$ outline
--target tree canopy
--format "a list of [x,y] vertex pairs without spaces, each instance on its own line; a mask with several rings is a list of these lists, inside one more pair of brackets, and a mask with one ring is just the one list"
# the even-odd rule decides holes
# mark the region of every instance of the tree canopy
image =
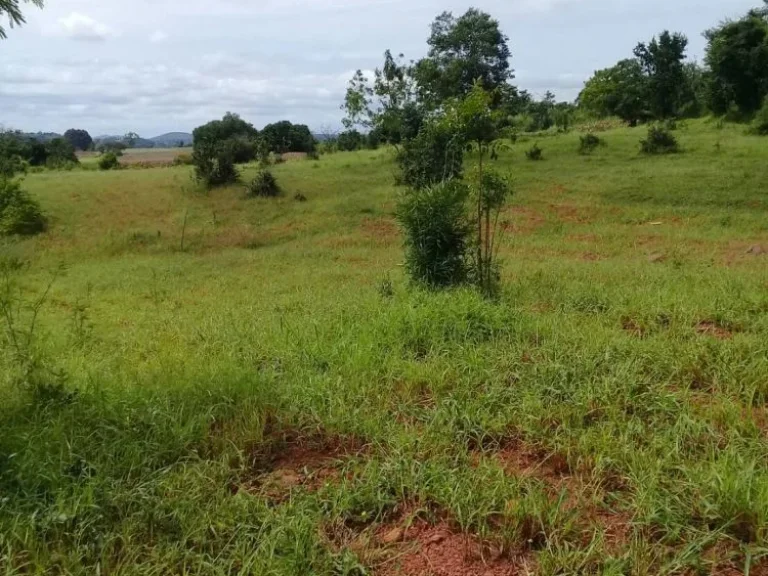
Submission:
[[[25,19],[21,10],[20,0],[0,0],[0,39],[3,39],[7,37],[6,31],[2,25],[3,16],[7,17],[11,28],[18,26],[24,23]],[[30,3],[41,8],[43,7],[44,1],[42,0],[22,0],[25,2]]]
[[68,129],[63,136],[76,150],[86,151],[91,149],[93,145],[93,140],[89,133],[85,130],[79,129]]

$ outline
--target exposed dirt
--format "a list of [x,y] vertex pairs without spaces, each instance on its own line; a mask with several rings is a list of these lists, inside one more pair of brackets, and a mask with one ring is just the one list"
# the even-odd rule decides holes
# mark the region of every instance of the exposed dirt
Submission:
[[251,450],[250,461],[254,476],[244,484],[243,489],[259,492],[275,501],[284,501],[294,489],[301,488],[311,491],[316,491],[326,485],[340,480],[345,463],[366,451],[365,443],[355,438],[318,434],[307,437],[291,432],[287,432],[282,435],[274,434]]
[[712,321],[703,321],[696,325],[696,329],[697,333],[704,336],[710,336],[722,340],[730,340],[733,336],[733,332],[723,327]]
[[396,239],[399,235],[399,231],[397,225],[393,220],[384,218],[365,218],[362,223],[362,231],[365,236],[378,241],[387,242]]
[[534,209],[522,206],[515,206],[511,208],[511,213],[505,213],[500,222],[501,227],[505,233],[530,233],[535,231],[546,223],[546,218]]
[[375,573],[379,576],[512,576],[533,574],[535,567],[533,560],[529,556],[507,552],[497,547],[480,542],[474,537],[456,532],[447,522],[441,522],[433,526],[421,520],[410,526],[384,526],[377,533],[377,543],[392,548],[392,554],[381,563]]
[[595,218],[595,210],[588,208],[584,208],[567,204],[550,204],[549,209],[555,213],[557,217],[561,222],[578,223],[589,223]]
[[641,338],[646,335],[646,330],[643,326],[638,323],[633,319],[625,316],[621,320],[623,330],[636,337]]

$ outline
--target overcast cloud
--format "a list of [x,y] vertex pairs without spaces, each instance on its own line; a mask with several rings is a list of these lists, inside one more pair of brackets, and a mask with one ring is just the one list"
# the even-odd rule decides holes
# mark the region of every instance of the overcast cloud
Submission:
[[348,79],[356,69],[370,70],[379,65],[386,47],[414,59],[424,55],[430,22],[443,9],[461,13],[473,5],[499,18],[511,44],[518,85],[540,96],[549,88],[561,99],[573,100],[590,73],[630,55],[633,46],[666,28],[686,33],[690,40],[689,57],[702,60],[704,48],[701,32],[727,17],[734,17],[759,4],[759,0],[477,0],[472,4],[451,0],[76,0],[48,0],[43,12],[26,5],[27,26],[10,31],[8,40],[0,41],[0,125],[31,131],[63,131],[71,127],[85,128],[95,135],[135,131],[148,138],[169,131],[190,131],[196,126],[232,110],[259,127],[283,118],[315,128],[340,125],[340,105]]

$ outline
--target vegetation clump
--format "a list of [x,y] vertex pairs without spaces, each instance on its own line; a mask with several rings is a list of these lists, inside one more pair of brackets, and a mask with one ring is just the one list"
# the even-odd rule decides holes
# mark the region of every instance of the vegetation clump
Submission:
[[46,228],[47,220],[38,203],[34,200],[22,189],[18,180],[14,180],[4,177],[0,177],[0,235],[4,236],[17,235],[33,235],[43,232]]
[[752,134],[763,136],[768,136],[768,97],[766,97],[765,101],[753,120],[750,130]]
[[538,146],[538,143],[535,143],[530,149],[525,152],[526,158],[531,161],[539,161],[543,160],[543,149]]
[[281,194],[281,190],[274,175],[268,170],[264,169],[259,171],[252,181],[248,183],[247,188],[248,197],[276,197]]
[[602,146],[606,146],[605,140],[590,132],[580,136],[580,143],[578,151],[580,155],[588,155],[592,153]]
[[667,128],[657,125],[653,125],[648,128],[648,133],[646,139],[641,140],[641,152],[648,155],[660,155],[678,153],[680,150],[678,142],[676,138]]
[[98,165],[101,170],[109,170],[116,169],[120,167],[120,163],[117,155],[113,152],[106,152],[99,158]]

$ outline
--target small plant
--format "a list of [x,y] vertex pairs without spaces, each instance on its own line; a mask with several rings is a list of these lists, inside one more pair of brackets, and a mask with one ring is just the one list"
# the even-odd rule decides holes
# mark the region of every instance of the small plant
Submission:
[[43,232],[47,226],[47,221],[38,203],[22,190],[18,181],[0,177],[0,236],[19,235],[33,235]]
[[587,133],[587,134],[580,136],[580,144],[578,152],[582,155],[588,155],[592,153],[600,147],[606,145],[604,140],[592,133]]
[[120,164],[117,155],[113,152],[106,152],[99,158],[98,165],[101,170],[110,170],[119,168]]
[[757,113],[751,125],[750,132],[753,134],[761,136],[768,136],[768,97],[766,97],[762,107]]
[[417,281],[432,287],[444,287],[465,282],[467,274],[467,264],[466,259],[470,233],[472,229],[467,216],[467,203],[469,196],[469,187],[460,181],[451,180],[421,189],[408,191],[402,196],[398,206],[396,216],[405,233],[406,255],[406,266],[412,278]]
[[247,186],[248,195],[252,197],[274,197],[279,196],[281,192],[276,179],[270,171],[265,169],[258,172],[256,176]]
[[543,160],[543,151],[536,142],[532,148],[525,152],[527,159],[531,161],[539,161]]
[[645,154],[652,155],[670,154],[679,152],[679,145],[677,139],[671,134],[669,130],[661,126],[651,126],[648,130],[647,138],[641,141],[641,152]]
[[294,197],[294,200],[298,202],[307,202],[307,198],[304,194],[300,193],[296,193]]
[[395,294],[394,290],[394,286],[392,280],[388,274],[383,277],[378,286],[378,292],[380,296],[384,299],[391,299]]

